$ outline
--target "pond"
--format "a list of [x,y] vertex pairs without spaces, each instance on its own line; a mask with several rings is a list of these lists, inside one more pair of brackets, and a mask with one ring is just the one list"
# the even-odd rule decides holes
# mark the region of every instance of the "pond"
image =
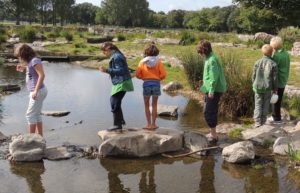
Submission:
[[[293,181],[293,177],[289,175],[286,165],[278,161],[276,165],[271,165],[258,170],[249,166],[228,164],[223,161],[220,152],[215,152],[208,156],[201,158],[166,159],[158,156],[144,159],[121,159],[111,158],[91,159],[77,158],[59,162],[45,160],[38,163],[10,163],[6,160],[0,160],[0,193],[72,193],[116,193],[129,192],[152,193],[171,193],[175,192],[182,193],[200,192],[207,193],[237,193],[250,192],[273,193],[300,192],[300,183]],[[111,126],[112,120],[109,101],[111,84],[108,75],[100,73],[99,71],[62,63],[48,63],[44,65],[46,73],[46,83],[48,90],[48,95],[44,103],[43,110],[67,110],[72,112],[67,116],[59,118],[49,117],[43,117],[44,125],[44,135],[48,146],[60,145],[66,142],[81,145],[99,145],[100,141],[97,132]],[[6,83],[23,85],[21,91],[10,95],[1,97],[0,106],[0,131],[6,135],[27,132],[25,114],[27,108],[28,94],[25,85],[25,75],[15,71],[15,67],[0,67],[0,84]],[[159,100],[159,104],[174,105],[179,106],[179,119],[166,119],[158,118],[157,122],[158,126],[187,131],[196,130],[204,133],[208,131],[202,115],[202,108],[196,101],[190,100],[182,96],[173,96],[163,93]],[[141,80],[133,79],[135,91],[126,94],[122,107],[128,127],[142,128],[145,124]]]

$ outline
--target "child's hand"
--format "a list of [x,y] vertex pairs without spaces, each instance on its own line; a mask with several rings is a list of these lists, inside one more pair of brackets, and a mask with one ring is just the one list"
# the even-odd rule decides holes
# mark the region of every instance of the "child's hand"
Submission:
[[16,70],[19,72],[23,72],[25,68],[22,64],[18,64],[16,67]]
[[213,99],[214,97],[214,93],[209,93],[208,96],[208,98]]
[[33,91],[32,95],[32,99],[35,100],[36,100],[38,93],[37,91]]

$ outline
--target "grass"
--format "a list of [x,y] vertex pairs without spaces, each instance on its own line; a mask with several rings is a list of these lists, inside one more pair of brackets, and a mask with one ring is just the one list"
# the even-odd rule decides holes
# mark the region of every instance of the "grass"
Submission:
[[242,134],[243,128],[235,128],[231,130],[228,134],[229,138],[234,139],[241,139],[242,138]]
[[288,151],[287,153],[290,159],[294,161],[299,162],[300,160],[300,150],[295,150],[293,146],[294,145],[288,144]]

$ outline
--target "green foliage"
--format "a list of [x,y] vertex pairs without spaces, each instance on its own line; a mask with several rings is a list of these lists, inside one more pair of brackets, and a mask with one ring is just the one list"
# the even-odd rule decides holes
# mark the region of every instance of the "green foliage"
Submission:
[[296,27],[285,27],[287,28],[282,28],[278,33],[279,36],[282,37],[285,41],[287,40],[292,42],[299,41],[300,41],[300,29]]
[[73,34],[67,31],[62,31],[61,33],[61,37],[62,35],[66,40],[70,42],[71,41],[73,41]]
[[181,37],[180,44],[183,45],[190,45],[195,43],[196,39],[194,34],[190,32],[186,31],[184,31],[181,33]]
[[227,91],[222,95],[220,103],[220,112],[225,115],[229,117],[251,116],[253,112],[254,105],[254,101],[252,89],[252,81],[251,77],[252,73],[252,69],[246,66],[244,66],[240,59],[235,53],[228,51],[223,51],[220,55],[220,59],[222,64],[227,84]]
[[282,103],[282,106],[287,109],[290,113],[290,114],[293,118],[300,117],[300,97],[296,97],[290,98],[285,95],[284,95]]
[[242,137],[242,133],[243,129],[241,128],[235,128],[231,130],[228,134],[229,137],[233,139],[241,139]]
[[270,139],[265,139],[263,142],[263,146],[269,148],[267,147],[271,147],[274,143],[274,141]]
[[95,24],[95,20],[96,14],[98,7],[93,5],[94,4],[88,3],[79,3],[81,4],[76,4],[72,9],[72,17],[70,17],[70,21],[73,23],[79,23],[87,25],[88,24]]
[[30,43],[34,41],[35,39],[36,31],[31,27],[33,26],[25,26],[25,28],[21,29],[20,33],[20,37],[22,41]]
[[246,44],[248,47],[253,47],[257,49],[263,48],[262,47],[263,45],[268,43],[269,42],[265,42],[262,40],[248,40]]
[[6,38],[7,39],[6,35],[0,34],[0,43],[2,43],[6,42]]
[[190,51],[186,51],[186,52],[181,54],[180,58],[184,67],[184,70],[187,76],[187,77],[189,84],[193,90],[198,90],[200,85],[200,80],[202,80],[203,74],[204,63],[204,59],[200,57],[200,55],[195,52],[197,51],[192,51],[194,50]]
[[300,161],[300,150],[295,150],[294,146],[292,144],[288,144],[288,150],[287,154],[291,160],[296,161]]
[[184,19],[185,11],[181,10],[173,10],[169,12],[167,16],[167,26],[170,28],[181,28],[183,27],[183,23]]
[[79,42],[81,43],[75,43],[74,46],[76,48],[87,48],[87,45],[85,43]]
[[117,37],[118,41],[125,41],[126,40],[126,36],[122,34],[117,34]]
[[166,37],[166,33],[165,33],[161,31],[154,31],[156,32],[152,33],[152,37],[157,38],[165,38]]

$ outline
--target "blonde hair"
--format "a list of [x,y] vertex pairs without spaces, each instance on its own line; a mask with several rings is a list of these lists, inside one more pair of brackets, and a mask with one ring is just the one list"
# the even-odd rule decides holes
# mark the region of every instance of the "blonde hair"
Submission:
[[262,53],[266,56],[272,56],[273,48],[268,44],[264,44],[266,45],[263,45],[261,49]]
[[278,36],[274,37],[270,40],[270,45],[276,50],[278,50],[282,48],[283,44],[282,38]]

